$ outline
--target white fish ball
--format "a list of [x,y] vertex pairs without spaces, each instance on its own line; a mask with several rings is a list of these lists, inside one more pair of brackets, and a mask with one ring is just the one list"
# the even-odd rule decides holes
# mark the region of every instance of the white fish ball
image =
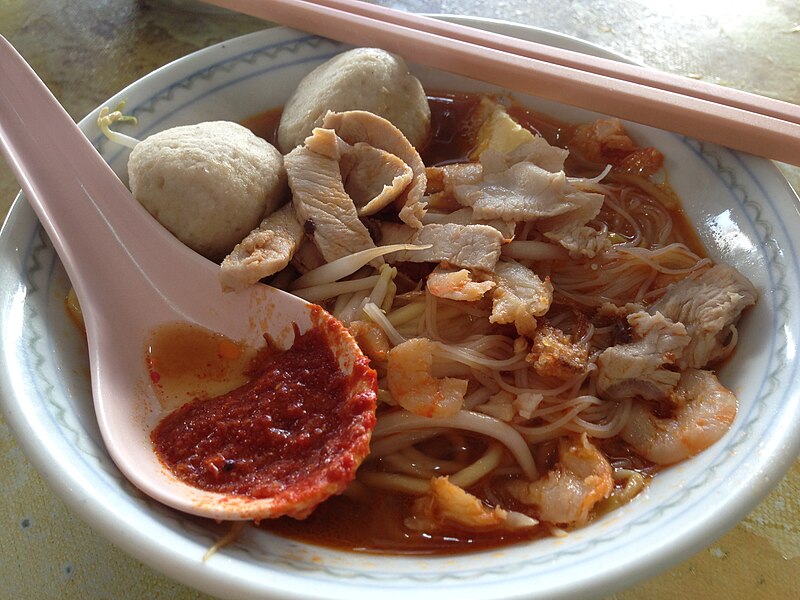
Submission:
[[270,144],[239,124],[225,121],[214,121],[173,128],[151,135],[136,146],[130,156],[128,166],[130,188],[134,196],[156,219],[185,244],[211,260],[219,261],[269,214],[286,199],[287,187],[282,155]]
[[409,73],[407,65],[400,57],[376,48],[357,48],[338,55],[319,66],[303,78],[284,108],[278,131],[278,147],[285,154],[302,143],[322,121],[328,111],[342,112],[352,110],[362,110],[374,113],[388,120],[398,128],[415,147],[419,148],[426,143],[430,129],[430,110],[424,89],[418,79]]

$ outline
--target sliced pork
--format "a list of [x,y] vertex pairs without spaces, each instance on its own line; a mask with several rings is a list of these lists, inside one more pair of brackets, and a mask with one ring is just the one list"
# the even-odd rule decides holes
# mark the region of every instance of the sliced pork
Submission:
[[701,368],[728,355],[735,345],[737,337],[736,324],[743,310],[756,303],[758,292],[751,282],[734,268],[720,264],[707,269],[698,277],[680,281],[670,286],[663,297],[650,307],[650,312],[659,312],[672,320],[683,323],[691,340],[677,363],[682,368]]
[[[586,225],[600,213],[604,198],[602,194],[589,191],[567,178],[563,170],[550,171],[532,161],[538,160],[553,168],[563,161],[563,157],[539,157],[539,143],[531,142],[504,155],[490,148],[481,155],[480,162],[482,170],[479,181],[473,171],[464,171],[469,177],[469,183],[452,184],[450,190],[455,200],[473,209],[473,219],[488,220],[497,219],[509,222],[535,222],[537,230],[569,250],[573,256],[592,257],[608,246],[605,235]],[[448,174],[441,177],[443,184],[448,186]]]
[[499,219],[487,220],[475,219],[471,208],[461,208],[450,213],[441,213],[428,211],[423,219],[423,224],[427,224],[436,223],[440,224],[449,223],[464,225],[474,224],[487,225],[493,227],[499,231],[505,241],[511,241],[514,237],[516,227],[516,223],[504,221]]
[[[545,237],[559,244],[569,251],[571,257],[576,258],[582,257],[593,258],[602,252],[610,248],[611,244],[606,233],[585,225],[580,225],[581,219],[565,219],[562,225],[558,228],[545,232]],[[569,215],[574,218],[578,215]]]
[[339,168],[342,148],[337,142],[334,131],[317,128],[304,146],[298,146],[283,159],[287,173],[294,206],[298,219],[313,236],[314,241],[327,262],[374,246],[368,231],[359,219],[354,203],[345,191]]
[[239,290],[254,284],[263,278],[275,274],[287,266],[304,239],[303,228],[296,217],[292,203],[288,203],[261,221],[259,226],[243,239],[221,263],[220,279],[223,289]]
[[669,368],[676,365],[685,349],[690,344],[690,338],[683,324],[674,322],[658,312],[652,315],[643,311],[628,315],[627,320],[631,328],[632,342],[609,347],[600,354],[597,360],[597,389],[600,396],[607,399],[621,399],[639,397],[649,400],[665,400],[669,397],[680,379],[680,373]]
[[427,191],[429,194],[440,193],[446,193],[451,194],[454,187],[458,185],[474,185],[480,183],[483,172],[483,166],[478,162],[468,162],[464,163],[454,163],[430,167],[426,167]]
[[500,172],[516,164],[524,162],[533,164],[549,172],[558,173],[564,170],[564,163],[569,153],[567,150],[550,145],[542,136],[532,136],[529,140],[504,153],[501,149],[488,150],[480,154],[480,161],[485,172]]
[[403,161],[412,172],[412,180],[397,200],[400,220],[411,226],[418,228],[422,226],[421,219],[425,213],[425,204],[422,200],[426,187],[426,177],[425,166],[417,151],[400,130],[387,120],[369,112],[361,111],[348,111],[339,113],[329,112],[323,120],[323,127],[335,130],[338,137],[352,145],[361,142],[392,155]]
[[549,280],[543,281],[530,269],[516,262],[499,262],[495,268],[494,277],[497,287],[492,291],[493,304],[490,322],[504,324],[513,323],[520,335],[533,336],[537,326],[536,317],[543,316],[549,310],[553,296],[553,287]]
[[560,215],[576,209],[579,205],[562,201],[567,183],[564,172],[551,173],[529,162],[521,162],[499,171],[484,170],[481,182],[477,184],[456,185],[453,190],[454,196],[462,205],[472,207],[475,218],[488,219],[500,219],[508,221],[530,221]]
[[320,267],[326,262],[320,251],[310,238],[306,237],[297,249],[292,257],[291,264],[299,273],[303,274]]
[[401,159],[390,153],[362,142],[349,146],[340,161],[340,170],[346,192],[352,199],[360,216],[372,215],[387,207],[398,198],[413,180],[413,173],[410,167]]
[[398,252],[386,256],[387,262],[424,262],[445,263],[457,267],[489,271],[493,269],[499,258],[503,239],[502,234],[495,228],[485,225],[432,224],[424,226],[418,230],[405,225],[380,222],[380,245],[408,243],[422,246],[431,245],[428,249]]

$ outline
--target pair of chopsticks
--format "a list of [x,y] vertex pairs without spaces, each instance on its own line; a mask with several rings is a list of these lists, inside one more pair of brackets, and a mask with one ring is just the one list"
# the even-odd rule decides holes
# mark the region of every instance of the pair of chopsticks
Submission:
[[353,0],[203,0],[208,3],[358,46],[379,47],[402,56],[408,61],[488,82],[505,88],[685,135],[756,155],[800,166],[800,106],[725,87],[660,72],[646,68],[560,49]]

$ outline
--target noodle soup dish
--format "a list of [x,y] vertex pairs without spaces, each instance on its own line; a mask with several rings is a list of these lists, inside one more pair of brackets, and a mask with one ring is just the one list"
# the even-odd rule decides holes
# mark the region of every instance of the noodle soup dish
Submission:
[[[88,381],[77,375],[86,356],[79,333],[69,332],[54,388],[68,389],[63,430],[77,432],[79,465],[112,491],[117,503],[92,506],[91,515],[108,532],[118,520],[150,521],[122,547],[146,561],[154,543],[164,548],[159,567],[181,580],[221,596],[284,595],[307,584],[309,597],[351,597],[378,586],[389,595],[463,593],[472,598],[507,597],[535,588],[532,597],[589,597],[610,592],[675,563],[731,527],[767,491],[758,474],[777,474],[789,464],[787,416],[798,411],[785,341],[797,323],[786,301],[797,285],[787,209],[775,198],[792,195],[771,164],[682,137],[404,63],[372,49],[355,49],[291,30],[276,29],[240,38],[186,59],[111,98],[80,125],[142,204],[183,242],[220,265],[220,284],[231,291],[265,282],[319,305],[342,322],[371,363],[377,399],[369,452],[341,459],[355,467],[341,486],[297,510],[245,525],[218,524],[181,515],[141,495],[119,476],[95,434]],[[274,427],[269,460],[254,461],[246,433],[235,433],[237,452],[202,455],[201,440],[181,439],[186,455],[171,452],[164,465],[180,478],[191,467],[196,483],[257,495],[274,484],[242,485],[257,464],[266,478],[282,471],[281,442],[302,419],[288,409]],[[272,364],[262,352],[259,367],[241,360],[236,387]],[[53,291],[66,298],[70,286],[53,256]],[[207,560],[184,569],[170,567],[178,556],[204,556]],[[313,439],[326,424],[301,429]],[[46,311],[69,321],[62,305]],[[234,394],[236,389],[215,389],[208,397]],[[158,448],[175,449],[169,439],[158,438]]]

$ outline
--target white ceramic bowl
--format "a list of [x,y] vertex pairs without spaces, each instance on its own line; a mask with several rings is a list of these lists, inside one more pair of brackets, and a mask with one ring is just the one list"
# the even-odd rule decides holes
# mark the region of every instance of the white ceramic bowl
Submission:
[[[460,598],[584,598],[608,594],[661,571],[706,546],[754,508],[788,468],[800,448],[800,403],[797,348],[800,330],[794,299],[800,297],[800,268],[795,240],[800,228],[797,198],[772,163],[653,129],[629,125],[636,140],[662,149],[671,181],[712,256],[736,266],[755,282],[762,296],[741,326],[740,346],[720,376],[739,396],[740,411],[730,432],[706,452],[664,472],[633,502],[562,539],[553,538],[482,553],[424,558],[354,554],[301,544],[253,528],[205,563],[200,559],[224,530],[220,526],[172,511],[142,495],[121,476],[103,448],[93,412],[84,340],[67,317],[62,303],[70,285],[50,244],[25,200],[17,200],[0,235],[0,316],[2,407],[26,454],[57,493],[90,524],[131,555],[186,584],[226,598],[375,598]],[[135,135],[142,137],[167,127],[213,119],[238,120],[283,104],[303,74],[345,48],[340,44],[288,29],[271,29],[226,42],[186,57],[143,78],[104,104],[112,106],[126,98],[127,111],[140,119]],[[600,55],[602,50],[557,34],[482,20],[481,27]],[[80,125],[122,177],[128,153],[101,139],[93,112]],[[469,80],[419,68],[418,74],[429,89],[493,89]],[[521,96],[522,102],[561,119],[585,122],[593,114]]]

